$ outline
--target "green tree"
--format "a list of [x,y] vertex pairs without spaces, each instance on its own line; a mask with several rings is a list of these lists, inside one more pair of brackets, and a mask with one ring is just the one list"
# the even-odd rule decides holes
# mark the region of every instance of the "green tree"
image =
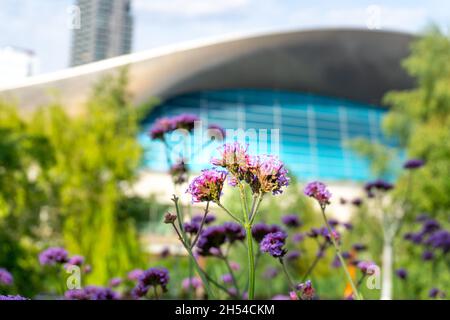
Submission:
[[[411,55],[402,63],[409,74],[416,79],[417,86],[410,90],[394,91],[387,94],[384,101],[392,107],[384,120],[384,129],[387,134],[397,137],[405,148],[409,157],[420,158],[426,160],[426,166],[415,175],[413,185],[414,185],[410,200],[413,208],[417,212],[423,211],[447,219],[450,208],[450,164],[450,40],[449,36],[443,33],[436,27],[431,27],[426,34],[412,45]],[[398,194],[403,194],[407,178],[403,177],[399,180]]]

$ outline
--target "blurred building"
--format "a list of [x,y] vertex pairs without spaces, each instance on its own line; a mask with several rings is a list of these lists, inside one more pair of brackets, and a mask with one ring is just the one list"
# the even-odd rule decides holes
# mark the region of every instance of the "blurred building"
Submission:
[[[136,104],[148,103],[155,96],[160,102],[151,112],[142,126],[142,133],[138,138],[146,148],[143,178],[137,185],[136,190],[143,195],[153,192],[160,193],[162,199],[169,199],[172,192],[170,178],[163,174],[168,169],[161,142],[151,142],[146,133],[157,118],[191,112],[201,118],[205,127],[214,124],[230,129],[254,130],[258,133],[267,131],[268,152],[276,151],[292,173],[302,181],[319,179],[333,185],[332,192],[337,196],[350,194],[360,182],[372,178],[367,162],[354,154],[347,146],[348,141],[355,138],[365,138],[371,141],[392,144],[382,133],[381,122],[388,108],[381,101],[386,91],[412,88],[414,82],[401,67],[401,61],[408,56],[412,35],[402,33],[353,29],[322,29],[315,30],[264,34],[194,42],[127,55],[41,77],[0,94],[11,94],[20,97],[23,109],[50,101],[45,92],[50,88],[57,88],[61,93],[62,102],[72,111],[86,99],[93,85],[104,76],[127,66],[130,78],[129,88]],[[206,150],[193,159],[190,167],[196,171],[209,166],[210,150]],[[261,140],[259,135],[247,137],[251,146],[259,145]],[[278,130],[278,136],[271,136],[271,130]]]
[[133,18],[131,10],[131,0],[77,0],[76,4],[80,10],[80,23],[79,28],[74,28],[72,41],[71,58],[71,65],[76,66],[117,56],[126,54],[131,52],[133,31]]
[[24,78],[32,76],[36,74],[38,66],[37,59],[34,53],[30,50],[14,47],[4,47],[0,49],[0,87],[6,86],[11,83],[18,82]]

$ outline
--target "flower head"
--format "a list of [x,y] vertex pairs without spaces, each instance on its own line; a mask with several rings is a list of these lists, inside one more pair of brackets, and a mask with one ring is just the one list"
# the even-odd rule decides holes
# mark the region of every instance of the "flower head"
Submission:
[[433,288],[431,289],[430,289],[429,293],[429,297],[432,298],[445,298],[446,294],[444,292],[437,288]]
[[68,254],[66,250],[62,248],[58,247],[52,247],[47,249],[40,253],[39,257],[39,261],[41,265],[49,265],[62,264],[67,262],[68,260]]
[[226,136],[226,132],[224,128],[216,124],[210,124],[208,127],[208,136],[212,139],[224,140],[224,139]]
[[396,270],[395,273],[400,279],[405,280],[407,278],[408,274],[408,273],[405,268],[400,268]]
[[426,244],[431,245],[431,247],[436,249],[440,249],[445,253],[446,253],[450,252],[450,232],[446,230],[439,230],[435,232],[427,239]]
[[305,195],[306,195],[313,198],[317,200],[322,207],[327,206],[330,202],[331,194],[328,190],[325,184],[324,184],[320,182],[316,181],[314,182],[308,183],[304,190]]
[[5,269],[4,268],[0,268],[0,285],[3,285],[8,286],[12,285],[13,281],[13,277],[10,272],[9,272]]
[[2,300],[6,301],[7,300],[30,300],[19,295],[0,295],[0,301]]
[[361,272],[366,275],[371,275],[375,274],[377,266],[374,262],[370,261],[361,261],[357,264],[358,270],[359,268]]
[[219,202],[221,195],[224,182],[226,178],[226,173],[222,171],[212,170],[203,170],[200,176],[197,177],[192,181],[187,190],[187,193],[192,194],[192,202],[201,202],[208,201]]
[[282,231],[281,227],[277,225],[268,225],[264,223],[258,223],[252,226],[252,236],[259,244],[266,234],[271,233]]
[[122,282],[122,279],[120,277],[116,277],[111,279],[109,285],[110,283],[110,287],[115,287],[119,286]]
[[[197,253],[202,256],[216,255],[212,249],[216,249],[220,251],[220,247],[226,240],[226,231],[224,226],[210,226],[203,230],[203,232],[201,233],[197,243]],[[216,252],[219,253],[221,252]]]
[[237,142],[225,144],[219,148],[220,156],[219,158],[214,158],[210,161],[213,165],[225,168],[230,172],[232,176],[233,176],[240,181],[246,179],[250,169],[252,165],[252,161],[251,157],[247,152],[248,146],[243,146]]
[[226,222],[222,225],[224,226],[226,238],[228,242],[232,243],[236,241],[243,241],[245,238],[246,234],[244,228],[240,225],[234,222]]
[[278,157],[271,155],[263,155],[263,156],[254,157],[251,171],[255,177],[249,181],[248,181],[254,193],[266,193],[271,192],[273,195],[282,194],[283,188],[288,186],[290,180],[288,176],[287,177],[288,172],[283,163]]
[[79,255],[75,255],[71,257],[70,257],[67,263],[70,265],[81,266],[84,262],[84,257]]
[[120,299],[120,295],[109,288],[100,287],[96,286],[88,286],[82,289],[75,289],[66,291],[64,295],[67,300],[116,300]]
[[376,181],[366,183],[365,187],[364,187],[369,197],[373,197],[374,193],[373,194],[374,190],[383,191],[385,192],[390,190],[394,188],[394,185],[386,181],[380,179],[378,180],[374,180]]
[[151,128],[149,132],[149,136],[153,139],[157,139],[162,140],[164,139],[164,134],[168,133],[174,130],[174,123],[171,118],[163,117],[165,118],[161,118],[157,119],[153,126]]
[[142,297],[146,295],[150,287],[161,287],[165,292],[167,289],[167,285],[170,279],[168,270],[164,268],[151,268],[142,272],[138,280],[138,284],[133,290],[133,294],[137,297]]
[[287,235],[285,232],[279,231],[280,232],[270,233],[265,236],[264,237],[260,243],[260,248],[262,252],[265,252],[276,258],[279,258],[284,256],[285,255],[287,251],[283,248],[285,244],[285,241],[287,237]]
[[422,167],[425,163],[426,162],[420,159],[411,159],[409,160],[408,160],[404,163],[403,168],[413,170],[411,169],[416,169]]
[[173,117],[171,120],[173,124],[174,129],[183,129],[188,131],[192,131],[194,128],[195,122],[200,120],[199,117],[194,114],[180,114],[180,115]]
[[288,227],[290,227],[295,228],[300,226],[301,224],[300,220],[296,214],[287,214],[289,215],[284,215],[281,219],[284,225],[285,225]]
[[230,274],[226,274],[222,275],[222,281],[227,284],[231,284],[233,281],[233,276]]
[[140,277],[143,273],[144,271],[141,269],[134,269],[127,274],[127,278],[132,281],[138,281]]
[[314,298],[315,292],[315,291],[310,280],[307,280],[305,283],[301,283],[297,285],[296,289],[301,292],[301,296],[302,300],[310,300]]
[[[215,221],[216,219],[215,215],[209,212],[205,218],[205,222],[204,223],[208,225],[209,224]],[[198,215],[194,215],[191,220],[193,223],[197,223],[200,224],[203,219],[203,214],[196,214]]]
[[202,282],[200,278],[198,277],[193,277],[191,278],[184,278],[182,281],[182,289],[185,291],[189,291],[190,288],[197,289],[201,287],[202,286]]

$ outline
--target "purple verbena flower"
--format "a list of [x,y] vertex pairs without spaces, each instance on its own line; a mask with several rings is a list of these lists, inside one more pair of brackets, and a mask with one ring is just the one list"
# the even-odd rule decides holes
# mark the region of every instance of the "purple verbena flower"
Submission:
[[262,252],[265,252],[276,258],[280,258],[284,256],[285,255],[287,251],[283,248],[285,244],[285,241],[288,235],[284,232],[276,232],[274,233],[270,233],[265,236],[264,237],[260,243],[260,248]]
[[112,287],[116,287],[118,286],[122,283],[122,279],[120,277],[116,277],[111,279],[109,284],[111,288]]
[[246,236],[245,229],[240,225],[234,222],[224,222],[223,226],[225,230],[226,240],[231,243],[235,242],[236,241],[242,241],[244,240]]
[[184,291],[188,291],[191,289],[189,288],[197,289],[201,287],[202,286],[202,282],[200,278],[196,277],[191,277],[193,278],[186,278],[182,280],[182,288]]
[[374,262],[370,261],[361,261],[357,263],[358,270],[359,268],[361,272],[366,275],[371,275],[375,274],[377,267],[377,266]]
[[315,291],[310,280],[308,280],[304,283],[301,283],[296,286],[297,291],[300,291],[302,300],[311,300],[313,299],[315,295]]
[[[209,224],[215,221],[216,219],[215,215],[211,213],[208,213],[205,219],[205,224]],[[200,224],[203,219],[203,214],[197,214],[192,217],[191,222]]]
[[295,228],[300,226],[301,224],[300,220],[296,214],[287,214],[289,215],[284,215],[281,219],[283,224],[289,227]]
[[434,259],[434,254],[433,252],[429,250],[425,250],[422,255],[422,260],[426,261],[430,261]]
[[140,277],[143,273],[144,271],[141,269],[134,269],[128,273],[127,278],[132,281],[138,281]]
[[250,169],[252,165],[252,161],[251,157],[247,152],[248,146],[243,146],[237,142],[225,144],[219,148],[220,158],[212,158],[211,163],[215,166],[226,168],[231,174],[231,175],[240,181],[246,179]]
[[187,190],[187,193],[192,194],[192,202],[197,202],[212,201],[218,203],[220,199],[224,182],[226,178],[227,174],[223,171],[211,170],[203,170],[200,176],[197,177],[192,181]]
[[405,280],[407,278],[408,274],[408,273],[405,268],[400,268],[396,270],[395,273],[400,279]]
[[323,182],[314,181],[307,184],[304,190],[305,195],[306,195],[313,198],[317,200],[322,207],[326,206],[330,203],[331,195],[331,194],[328,190],[325,184],[321,183]]
[[62,248],[58,247],[52,247],[47,249],[40,253],[39,257],[39,261],[41,265],[49,265],[62,264],[67,262],[68,260],[68,254],[66,250]]
[[174,130],[175,129],[174,124],[174,123],[171,118],[163,117],[165,118],[161,118],[157,119],[151,128],[149,132],[149,136],[153,139],[157,139],[162,140],[164,139],[164,134],[168,133]]
[[439,230],[430,235],[426,242],[426,244],[430,245],[434,248],[436,249],[440,249],[445,253],[446,253],[450,252],[450,232],[446,230]]
[[203,230],[203,232],[201,233],[197,243],[197,253],[202,256],[215,255],[214,252],[211,252],[211,249],[215,249],[219,250],[220,255],[220,247],[226,240],[226,231],[224,226],[210,226]]
[[13,283],[13,278],[12,274],[5,269],[4,268],[0,268],[0,286],[2,285],[7,286],[11,286]]
[[275,232],[282,231],[281,227],[277,225],[268,225],[264,223],[258,223],[252,226],[252,235],[255,240],[259,243],[264,237],[266,235],[269,233],[273,233]]
[[229,284],[233,283],[233,278],[231,274],[226,274],[222,275],[222,281],[227,284]]
[[67,263],[70,265],[81,266],[84,262],[84,257],[80,255],[75,255],[71,257],[70,257]]
[[0,301],[4,301],[9,300],[13,301],[14,300],[30,300],[26,298],[19,295],[0,295]]
[[174,129],[181,129],[189,131],[193,131],[195,124],[195,122],[200,120],[201,119],[197,116],[193,114],[180,114],[180,115],[173,117],[171,120],[173,124]]
[[445,298],[446,294],[441,290],[437,288],[431,288],[429,292],[429,297],[434,299],[437,298]]
[[165,292],[167,289],[167,285],[170,279],[168,270],[164,268],[151,268],[144,271],[139,278],[137,286],[133,290],[133,294],[137,297],[142,297],[146,295],[150,287],[161,287]]
[[280,194],[283,192],[283,188],[288,186],[290,179],[287,175],[288,171],[285,167],[283,162],[277,157],[272,155],[261,155],[253,159],[253,166],[251,170],[254,175],[255,179],[250,181],[250,185],[254,193],[266,193],[270,192],[274,195]]
[[425,163],[425,161],[420,159],[412,159],[408,160],[404,163],[403,168],[408,169],[416,169],[422,167]]

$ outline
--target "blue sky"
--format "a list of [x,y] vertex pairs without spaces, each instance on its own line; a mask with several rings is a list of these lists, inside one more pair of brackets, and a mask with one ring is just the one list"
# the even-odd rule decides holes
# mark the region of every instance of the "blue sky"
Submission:
[[[374,23],[382,29],[412,32],[418,32],[432,21],[446,28],[450,25],[450,0],[407,0],[387,1],[343,0],[339,1],[307,0],[134,0],[135,32],[133,51],[139,51],[173,43],[222,35],[255,32],[320,27],[345,26],[366,28]],[[41,72],[49,72],[68,67],[71,31],[67,26],[69,16],[67,9],[75,0],[0,0],[0,46],[12,45],[33,50],[39,59]]]

